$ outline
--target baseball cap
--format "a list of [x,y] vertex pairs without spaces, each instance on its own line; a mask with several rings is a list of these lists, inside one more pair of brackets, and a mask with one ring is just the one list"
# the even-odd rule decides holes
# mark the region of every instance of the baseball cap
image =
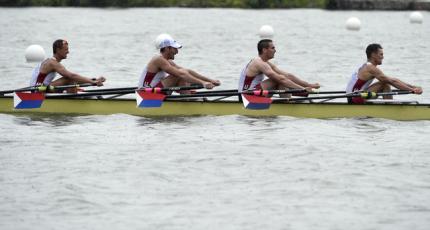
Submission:
[[180,48],[183,46],[181,45],[177,42],[171,38],[165,38],[160,42],[159,46],[160,50],[162,48],[169,47]]

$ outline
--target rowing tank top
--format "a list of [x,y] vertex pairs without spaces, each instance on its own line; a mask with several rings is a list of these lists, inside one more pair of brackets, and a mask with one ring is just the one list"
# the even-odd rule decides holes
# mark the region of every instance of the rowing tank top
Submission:
[[149,72],[147,71],[147,67],[145,67],[140,77],[138,85],[138,88],[147,87],[157,87],[161,81],[163,79],[167,77],[169,75],[164,71],[160,71],[156,73]]
[[45,59],[44,61],[40,63],[34,68],[32,73],[32,77],[30,81],[30,86],[43,85],[48,85],[52,82],[56,75],[56,72],[45,73],[41,73],[40,70],[42,64],[48,60],[49,59]]
[[354,92],[357,91],[367,90],[373,80],[373,78],[366,81],[362,80],[358,78],[358,74],[361,69],[367,65],[371,64],[372,63],[368,62],[366,63],[365,63],[356,70],[351,76],[351,78],[347,86],[346,91],[348,93]]
[[259,85],[263,80],[265,75],[262,73],[255,75],[257,76],[251,77],[246,75],[246,71],[248,67],[252,60],[242,69],[240,76],[239,83],[238,92],[241,92],[245,90],[251,90],[259,87]]

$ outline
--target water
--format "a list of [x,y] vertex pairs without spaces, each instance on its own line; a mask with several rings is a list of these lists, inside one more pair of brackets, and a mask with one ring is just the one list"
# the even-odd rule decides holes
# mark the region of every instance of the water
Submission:
[[[0,229],[428,229],[430,218],[429,121],[402,122],[379,119],[307,119],[287,117],[258,118],[239,116],[215,116],[160,118],[146,118],[119,114],[107,116],[80,116],[12,115],[0,114]],[[68,69],[89,76],[106,75],[108,87],[133,86],[146,62],[155,52],[153,40],[160,33],[169,33],[184,45],[176,59],[177,63],[221,80],[223,89],[235,88],[240,68],[256,55],[255,44],[258,40],[256,34],[260,25],[269,24],[274,27],[277,51],[275,62],[281,67],[310,81],[319,81],[327,91],[343,89],[351,71],[364,61],[364,47],[371,42],[380,42],[385,49],[384,71],[405,81],[422,86],[425,92],[422,96],[409,95],[404,98],[429,101],[428,61],[430,56],[429,31],[426,19],[422,25],[409,24],[407,12],[334,12],[315,10],[260,10],[181,9],[97,9],[1,8],[0,13],[0,70],[3,90],[27,85],[32,66],[24,62],[24,49],[31,44],[41,44],[49,54],[52,41],[58,38],[67,38],[70,44],[69,58],[63,62]],[[344,30],[344,22],[350,15],[362,19],[362,30],[357,33]],[[430,16],[424,11],[424,20]]]

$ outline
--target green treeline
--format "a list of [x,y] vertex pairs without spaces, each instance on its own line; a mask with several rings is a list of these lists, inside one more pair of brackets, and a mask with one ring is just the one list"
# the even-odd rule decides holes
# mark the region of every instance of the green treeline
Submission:
[[327,4],[329,4],[330,0],[0,0],[0,6],[16,7],[31,6],[44,6],[63,7],[67,6],[78,7],[209,7],[232,8],[326,8]]

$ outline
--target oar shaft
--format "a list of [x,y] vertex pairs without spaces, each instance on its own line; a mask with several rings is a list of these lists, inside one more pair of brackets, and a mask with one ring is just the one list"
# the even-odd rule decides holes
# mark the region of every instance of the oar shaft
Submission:
[[242,94],[259,95],[265,95],[281,93],[299,93],[304,92],[304,90],[298,89],[294,89],[292,90],[269,90],[261,91],[263,90],[249,91],[245,91],[241,92],[241,93],[236,90],[229,90],[211,91],[197,92],[193,94],[172,95],[167,96],[167,98],[186,98],[203,97],[207,97],[228,96],[238,96]]
[[48,94],[47,93],[46,98],[66,98],[83,97],[100,96],[105,95],[124,94],[130,94],[135,93],[135,90],[115,90],[117,91],[111,90],[113,91],[99,92],[93,92],[75,93],[66,93],[52,94]]
[[96,86],[96,84],[92,83],[84,83],[82,84],[69,85],[55,86],[49,86],[48,89],[51,90],[58,90],[71,88],[78,87],[83,87]]
[[[309,94],[321,94],[319,95],[324,94],[345,94],[348,92],[344,91],[311,91],[313,92],[309,92]],[[396,90],[398,89],[391,91],[393,92],[398,92],[403,90]]]
[[202,91],[198,91],[194,93],[193,92],[193,96],[195,94],[203,95],[207,94],[220,93],[237,93],[238,91],[237,89],[234,89],[230,90],[218,90]]
[[[321,94],[319,95],[324,94],[345,94],[348,92],[344,91],[313,91],[308,93],[309,94]],[[403,90],[394,90],[391,92],[398,92]]]
[[[193,96],[191,97],[197,97],[194,95],[204,95],[206,96],[208,94],[213,95],[211,94],[216,94],[216,96],[221,96],[218,94],[225,93],[238,93],[232,95],[230,94],[225,96],[230,96],[239,95],[238,90],[236,89],[232,89],[230,90],[218,90],[202,91],[198,91],[192,94]],[[126,90],[126,91],[139,89],[136,87],[124,87],[120,88],[116,88],[100,89],[96,89],[86,90],[83,92],[102,92],[117,91]],[[315,91],[317,92],[311,92],[308,94],[336,94],[347,93],[344,91],[319,91],[321,92]],[[188,95],[185,95],[181,97],[188,97]],[[292,92],[289,93],[296,93],[296,91]],[[302,92],[300,89],[298,92]],[[394,92],[399,90],[395,90],[392,92]],[[280,93],[285,93],[285,91],[284,91]],[[187,90],[185,89],[184,89],[182,90]]]
[[196,92],[192,94],[175,95],[169,96],[167,97],[172,98],[176,98],[195,97],[199,97],[203,96],[207,97],[214,96],[237,96],[243,94],[247,94],[261,96],[259,95],[264,96],[272,94],[296,93],[302,93],[307,91],[301,89],[281,90],[255,90],[251,91],[251,90],[240,92],[239,93],[237,89],[233,90],[228,90],[208,91]]
[[322,96],[318,97],[314,97],[296,98],[284,98],[276,99],[273,101],[301,101],[317,99],[329,99],[344,98],[361,97],[365,99],[369,99],[376,98],[380,96],[384,96],[399,95],[410,94],[414,92],[410,91],[406,91],[398,90],[400,91],[384,92],[378,92],[380,93],[372,92],[355,92],[347,94],[341,95]]
[[0,94],[7,94],[15,92],[19,92],[28,91],[34,90],[34,87],[24,87],[26,88],[22,88],[13,90],[8,90],[0,91]]
[[385,92],[377,93],[377,96],[395,95],[413,94],[413,92],[412,91],[402,90],[397,90],[399,91]]
[[215,92],[213,93],[209,93],[203,94],[199,93],[193,94],[187,94],[173,95],[169,95],[165,98],[187,98],[204,97],[209,97],[226,96],[237,96],[241,94],[237,92],[224,92],[226,93],[220,92]]
[[303,101],[317,99],[332,99],[341,98],[354,97],[351,95],[352,96],[342,95],[335,95],[333,96],[325,96],[313,97],[309,97],[291,98],[286,98],[272,99],[275,101],[288,101],[286,102],[295,101]]
[[312,92],[308,93],[310,94],[344,94],[347,92],[345,91],[314,91]]
[[135,90],[138,88],[136,87],[124,87],[120,88],[116,88],[100,89],[96,89],[86,90],[83,92],[107,92],[112,91],[127,90]]
[[175,91],[190,90],[197,89],[201,89],[205,87],[202,85],[192,85],[190,86],[181,86],[173,87],[161,88],[161,92]]
[[[170,91],[183,90],[200,89],[204,87],[201,85],[192,85],[190,86],[179,86],[175,87],[159,88],[162,92]],[[100,89],[96,89],[86,90],[83,92],[100,92],[119,91],[123,90],[127,91],[140,89],[137,87],[121,87],[119,88],[114,88]],[[152,90],[153,89],[157,89],[155,88],[141,88],[142,90],[145,89],[150,89],[151,92]]]
[[66,85],[58,86],[52,86],[48,85],[48,86],[43,85],[37,86],[33,86],[17,89],[14,90],[0,91],[0,94],[5,94],[17,92],[33,91],[42,92],[58,90],[66,89],[70,88],[81,87],[95,86],[97,84],[89,83],[85,83],[81,84]]
[[[123,88],[118,88],[94,90],[87,90],[82,93],[60,94],[46,95],[47,98],[62,98],[85,97],[106,95],[110,95],[121,94],[123,95],[128,94],[135,93],[136,87],[125,87]],[[253,91],[245,91],[241,93],[237,92],[237,90],[219,90],[217,91],[207,91],[197,92],[194,94],[168,95],[167,98],[186,98],[205,97],[234,96],[238,96],[242,94],[250,94],[254,95],[257,93]],[[325,96],[315,97],[293,98],[284,98],[276,99],[274,100],[287,101],[299,101],[317,99],[341,98],[352,97],[356,97],[361,96],[359,92],[343,95]],[[200,85],[194,85],[192,86],[162,88],[158,90],[162,92],[187,90],[194,89],[199,89],[203,87]],[[291,90],[268,90],[267,92],[271,94],[282,93],[292,93],[305,92],[302,90],[295,89]],[[381,93],[377,93],[377,96],[408,94],[412,92],[408,91],[392,91],[394,92]],[[319,94],[325,94],[339,92],[343,91],[326,91],[324,92],[319,92]],[[61,86],[64,88],[76,87],[78,85],[70,85],[68,86]],[[28,88],[20,89],[22,91],[30,91],[28,86]],[[81,84],[80,87],[88,86],[90,85]],[[55,87],[55,89],[60,89],[59,87]]]
[[[120,90],[115,89],[111,89],[106,91],[87,91],[82,93],[72,94],[61,94],[47,95],[47,98],[65,98],[82,97],[99,96],[104,95],[127,94],[131,94],[136,92],[136,88],[132,87],[130,88],[123,89],[119,88]],[[180,86],[176,87],[160,88],[144,88],[141,90],[146,90],[149,92],[155,91],[156,92],[160,92],[177,91],[195,89],[199,89],[203,87],[202,85],[194,85],[190,86]]]

